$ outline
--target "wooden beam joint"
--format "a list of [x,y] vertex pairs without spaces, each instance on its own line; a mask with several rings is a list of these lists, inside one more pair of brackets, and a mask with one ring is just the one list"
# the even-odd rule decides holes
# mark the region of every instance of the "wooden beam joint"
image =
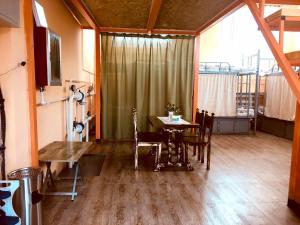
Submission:
[[70,0],[71,2],[74,6],[80,13],[85,19],[92,28],[94,29],[98,28],[98,24],[97,23],[93,17],[89,12],[88,10],[82,2],[81,0]]
[[154,27],[156,23],[159,12],[162,2],[162,0],[152,0],[151,7],[148,19],[147,26],[147,32],[148,32],[152,33],[151,32]]
[[265,0],[260,0],[259,2],[260,16],[262,18],[264,18],[265,2]]

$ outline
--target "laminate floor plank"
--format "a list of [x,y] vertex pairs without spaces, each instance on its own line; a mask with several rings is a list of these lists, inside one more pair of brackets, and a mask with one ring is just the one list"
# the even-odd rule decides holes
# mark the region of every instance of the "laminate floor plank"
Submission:
[[[102,153],[106,155],[100,176],[86,178],[86,182],[78,186],[78,195],[72,203],[70,197],[56,196],[47,196],[43,202],[43,225],[50,225],[179,225],[250,225],[254,224],[269,225],[273,224],[288,225],[300,224],[300,218],[286,206],[287,201],[291,152],[291,141],[259,132],[256,136],[250,135],[214,135],[212,141],[211,170],[206,171],[206,164],[199,163],[190,149],[189,157],[195,171],[187,171],[168,169],[153,173],[153,158],[146,148],[141,150],[139,156],[139,171],[133,170],[132,143],[128,142],[118,142],[94,143],[90,149],[90,154]],[[63,184],[63,188],[71,188],[70,184]]]

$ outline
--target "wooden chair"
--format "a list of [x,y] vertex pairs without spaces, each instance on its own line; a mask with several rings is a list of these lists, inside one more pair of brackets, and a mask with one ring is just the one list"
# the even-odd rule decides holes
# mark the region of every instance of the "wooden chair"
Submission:
[[[205,111],[203,110],[200,112],[199,108],[196,109],[195,122],[199,124],[199,129],[191,129],[187,132],[185,132],[183,136],[185,137],[189,137],[193,136],[191,137],[197,136],[199,135],[199,131],[202,129],[204,122]],[[194,145],[193,148],[193,154],[195,157],[196,153],[196,145]],[[200,154],[198,154],[198,160],[200,160]],[[207,114],[207,111],[206,112]]]
[[160,167],[159,164],[161,155],[162,143],[162,139],[163,139],[161,134],[157,132],[139,132],[137,126],[137,113],[135,108],[133,108],[132,113],[133,117],[134,133],[134,147],[133,151],[134,155],[134,167],[137,171],[138,167],[138,148],[142,146],[153,147],[157,148],[156,149],[155,154],[155,167],[154,171],[159,171]]
[[210,164],[211,144],[211,139],[213,128],[214,116],[213,112],[210,117],[206,111],[204,116],[203,123],[203,124],[199,123],[198,131],[198,135],[194,136],[187,136],[183,137],[183,142],[185,146],[185,149],[187,152],[188,146],[192,146],[198,148],[198,158],[199,162],[201,159],[201,163],[204,163],[204,152],[205,146],[207,149],[207,170],[211,169],[210,168]]

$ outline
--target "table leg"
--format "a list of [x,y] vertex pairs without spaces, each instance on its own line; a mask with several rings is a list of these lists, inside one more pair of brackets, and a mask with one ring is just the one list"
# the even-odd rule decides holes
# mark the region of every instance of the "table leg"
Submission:
[[168,130],[167,129],[168,139],[168,164],[172,163],[171,162],[172,153],[171,155],[172,152],[172,145],[171,141],[172,131]]
[[71,199],[73,202],[75,195],[77,195],[76,191],[76,187],[77,179],[79,168],[79,164],[78,162],[74,163],[76,164],[75,173],[73,184],[72,197]]
[[54,187],[55,187],[55,185],[53,177],[51,170],[51,162],[47,162],[46,164],[47,168],[46,173],[45,182],[48,186],[48,182],[50,178],[51,186]]
[[75,169],[75,174],[73,180],[72,192],[58,192],[60,191],[52,192],[47,192],[46,189],[46,183],[48,187],[49,186],[48,183],[50,180],[51,186],[55,186],[55,185],[53,177],[50,169],[51,165],[51,161],[46,163],[47,167],[46,175],[43,187],[43,194],[46,195],[52,195],[67,196],[71,196],[71,200],[73,201],[75,197],[76,196],[77,196],[76,188],[79,171],[79,163],[77,162],[74,163]]
[[159,171],[162,166],[161,161],[161,150],[162,146],[160,143],[157,147],[157,149],[155,159],[155,167],[154,171],[157,172]]
[[184,160],[183,151],[184,153],[182,146],[182,132],[184,131],[180,130],[177,130],[176,133],[176,137],[177,141],[176,146],[177,144],[177,164],[180,168],[183,164],[184,166]]

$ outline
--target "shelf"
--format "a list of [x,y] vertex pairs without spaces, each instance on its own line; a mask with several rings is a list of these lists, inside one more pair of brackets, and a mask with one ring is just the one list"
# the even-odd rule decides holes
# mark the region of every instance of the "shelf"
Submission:
[[271,30],[279,30],[280,22],[282,19],[285,23],[285,31],[296,31],[294,32],[300,31],[300,9],[284,8],[283,8],[265,18],[265,20],[269,25]]
[[300,51],[296,51],[292,52],[285,54],[287,58],[290,62],[292,66],[300,66]]

